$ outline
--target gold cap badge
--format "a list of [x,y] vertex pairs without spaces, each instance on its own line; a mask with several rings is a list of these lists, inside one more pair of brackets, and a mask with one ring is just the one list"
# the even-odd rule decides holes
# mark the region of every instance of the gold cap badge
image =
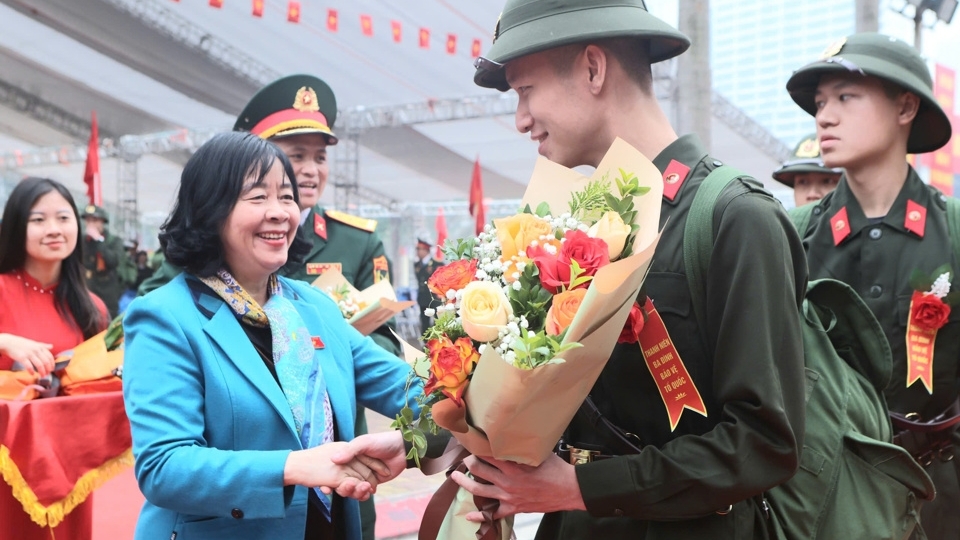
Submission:
[[88,205],[85,209],[85,213],[91,214],[96,212],[96,207],[93,205]]
[[303,112],[318,112],[319,110],[318,98],[315,92],[312,88],[304,86],[298,90],[292,107],[296,110]]
[[803,141],[799,146],[795,154],[797,158],[814,158],[819,157],[820,151],[818,143],[816,138],[811,138]]
[[834,42],[823,51],[820,57],[821,61],[839,54],[846,43],[846,38],[842,38]]

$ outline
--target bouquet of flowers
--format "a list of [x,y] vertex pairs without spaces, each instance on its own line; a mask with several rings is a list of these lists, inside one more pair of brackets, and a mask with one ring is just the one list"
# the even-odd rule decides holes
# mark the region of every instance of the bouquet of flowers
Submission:
[[349,324],[353,326],[364,335],[369,335],[376,329],[381,326],[398,313],[415,304],[413,301],[398,301],[394,290],[389,281],[383,280],[363,290],[359,291],[349,283],[339,270],[331,269],[326,271],[315,280],[312,285],[329,295],[337,304],[342,314]]
[[426,447],[425,430],[436,432],[437,426],[450,430],[462,445],[473,454],[537,466],[550,454],[561,434],[589,392],[617,341],[635,342],[644,318],[635,301],[656,247],[662,184],[660,172],[640,153],[617,138],[591,179],[540,157],[518,214],[493,221],[478,237],[449,241],[444,248],[451,263],[435,272],[427,284],[442,300],[434,326],[425,331],[426,355],[413,350],[414,372],[425,381],[418,418],[406,407],[393,423],[413,445],[410,457],[419,461]]

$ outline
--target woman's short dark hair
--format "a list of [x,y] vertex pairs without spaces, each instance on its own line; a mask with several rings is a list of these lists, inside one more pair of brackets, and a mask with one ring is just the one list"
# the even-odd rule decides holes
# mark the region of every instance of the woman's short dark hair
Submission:
[[[170,263],[183,268],[189,273],[203,277],[214,275],[225,264],[221,236],[222,228],[240,196],[247,178],[255,174],[257,183],[262,182],[276,160],[280,160],[286,176],[291,180],[295,201],[300,204],[295,174],[288,159],[279,147],[253,134],[241,132],[228,132],[217,135],[201,146],[184,167],[174,208],[170,215],[162,226],[159,241],[166,258]],[[312,246],[299,228],[288,250],[288,258],[285,268],[299,265]]]
[[77,243],[74,249],[62,262],[59,282],[54,294],[57,310],[66,320],[70,321],[82,331],[84,338],[89,338],[97,334],[103,327],[105,323],[100,312],[91,299],[85,280],[82,259],[82,236],[80,232],[80,217],[71,193],[61,184],[51,179],[28,177],[20,181],[11,193],[3,212],[3,225],[0,229],[0,274],[22,269],[26,262],[26,235],[30,211],[41,197],[55,190],[69,203],[73,211],[77,228]]

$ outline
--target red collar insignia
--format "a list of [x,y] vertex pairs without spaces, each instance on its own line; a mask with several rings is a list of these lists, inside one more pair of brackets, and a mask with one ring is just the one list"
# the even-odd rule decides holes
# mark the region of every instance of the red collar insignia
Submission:
[[311,340],[312,344],[315,349],[323,349],[325,346],[324,342],[323,342],[319,336],[311,336]]
[[918,237],[923,238],[925,232],[926,208],[912,200],[907,200],[906,211],[904,226],[905,229],[917,235]]
[[324,240],[327,240],[327,229],[325,219],[324,217],[320,215],[315,213],[314,216],[314,230],[315,234]]
[[675,160],[671,160],[663,174],[664,189],[663,194],[668,200],[673,201],[678,193],[690,170],[689,167]]
[[851,232],[849,221],[847,214],[846,208],[842,207],[830,220],[832,234],[835,246],[839,245]]

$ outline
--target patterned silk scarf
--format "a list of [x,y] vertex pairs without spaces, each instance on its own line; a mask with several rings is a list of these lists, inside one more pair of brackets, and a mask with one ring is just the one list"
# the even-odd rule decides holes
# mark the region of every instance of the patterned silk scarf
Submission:
[[[281,285],[275,275],[271,275],[268,283],[269,297],[263,308],[240,286],[229,272],[222,268],[214,277],[198,278],[220,296],[241,320],[241,324],[247,324],[258,328],[270,327],[272,342],[272,358],[282,390],[293,414],[295,425],[303,448],[310,448],[333,441],[333,415],[321,367],[315,356],[315,351],[310,334],[303,320],[291,302],[282,295]],[[330,499],[318,489],[313,488],[324,505],[325,517],[330,520]]]

